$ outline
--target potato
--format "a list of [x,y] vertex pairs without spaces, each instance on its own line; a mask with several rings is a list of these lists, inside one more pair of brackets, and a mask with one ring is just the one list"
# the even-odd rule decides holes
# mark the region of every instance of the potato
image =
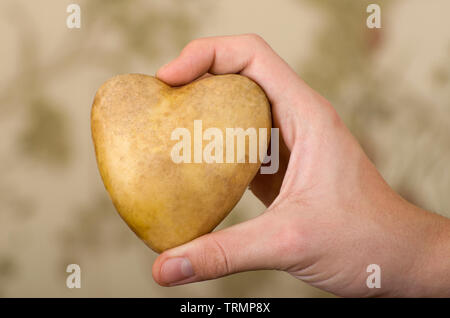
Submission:
[[[256,160],[249,154],[251,138],[245,137],[245,157],[237,151],[238,137],[234,138],[235,144],[226,150],[227,128],[256,129],[258,140],[263,136],[258,128],[265,128],[270,139],[271,116],[269,103],[262,89],[249,78],[238,75],[219,75],[198,80],[182,87],[173,88],[153,77],[139,74],[126,74],[114,77],[103,84],[96,93],[91,114],[91,126],[98,167],[105,186],[119,214],[136,234],[152,249],[158,253],[187,242],[211,231],[223,220],[240,199],[261,165],[261,155]],[[218,148],[208,147],[209,143],[221,139],[216,135],[207,137],[207,128],[217,128],[213,131],[223,133],[223,157]],[[184,138],[175,139],[177,129],[192,136],[185,149],[176,147]],[[226,151],[234,149],[233,163],[226,162]],[[191,161],[176,162],[173,156],[178,154],[183,158],[191,157]],[[206,162],[208,150],[213,156],[213,162]],[[257,149],[266,152],[266,144]]]

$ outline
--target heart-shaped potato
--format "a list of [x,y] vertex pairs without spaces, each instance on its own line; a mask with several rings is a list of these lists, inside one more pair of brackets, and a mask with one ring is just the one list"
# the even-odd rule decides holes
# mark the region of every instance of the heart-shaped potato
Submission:
[[[216,128],[223,132],[223,144],[225,149],[226,128],[255,128],[259,139],[261,134],[259,128],[265,128],[270,139],[271,116],[269,103],[262,89],[249,78],[238,75],[225,75],[213,76],[198,80],[182,87],[173,88],[153,77],[139,74],[118,75],[104,83],[96,93],[91,114],[91,126],[98,166],[105,186],[117,210],[128,225],[149,247],[158,252],[180,245],[213,230],[237,203],[261,165],[260,155],[256,161],[249,162],[250,137],[245,137],[246,150],[244,163],[237,162],[238,150],[233,163],[207,162],[197,150],[205,151],[209,142],[201,133],[210,128]],[[180,141],[173,138],[173,132],[178,128],[190,133],[191,139],[190,148],[179,152],[184,155],[191,153],[192,161],[176,163],[173,159],[174,147]],[[195,120],[198,129],[194,132]],[[201,122],[200,138],[198,127]],[[213,154],[219,154],[215,148]],[[236,140],[234,148],[239,144]],[[224,148],[223,159],[226,152]]]

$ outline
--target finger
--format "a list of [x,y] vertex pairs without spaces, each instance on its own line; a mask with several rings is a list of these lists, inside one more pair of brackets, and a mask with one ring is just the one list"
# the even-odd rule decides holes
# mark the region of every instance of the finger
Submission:
[[277,253],[279,245],[277,239],[283,231],[283,227],[274,222],[272,214],[263,214],[256,218],[225,229],[205,235],[179,247],[166,251],[158,257],[153,266],[153,276],[156,282],[164,286],[171,286],[216,278],[238,272],[262,269],[274,269],[283,267],[282,258]]
[[163,81],[173,86],[183,85],[196,79],[207,72],[214,74],[240,73],[256,81],[265,91],[272,103],[277,103],[283,100],[294,100],[298,95],[298,87],[310,90],[285,61],[278,56],[263,39],[256,35],[241,35],[239,36],[230,36],[203,38],[192,41],[183,49],[179,57],[164,66],[157,72],[156,76]]

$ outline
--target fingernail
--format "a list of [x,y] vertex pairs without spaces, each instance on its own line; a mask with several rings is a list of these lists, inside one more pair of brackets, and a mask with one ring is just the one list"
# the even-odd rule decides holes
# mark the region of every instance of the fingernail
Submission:
[[178,257],[174,257],[167,260],[162,264],[161,271],[161,277],[160,277],[163,282],[167,284],[171,284],[179,282],[193,276],[194,274],[191,263],[187,258]]

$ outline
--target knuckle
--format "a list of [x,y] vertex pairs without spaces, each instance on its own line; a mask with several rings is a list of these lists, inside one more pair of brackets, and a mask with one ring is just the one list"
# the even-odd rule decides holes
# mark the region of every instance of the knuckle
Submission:
[[255,33],[248,33],[250,34],[245,34],[244,37],[250,41],[258,45],[262,46],[266,46],[268,45],[266,41],[259,35]]
[[254,41],[262,42],[264,41],[263,38],[259,35],[255,33],[249,33],[245,35],[245,36]]
[[333,106],[327,99],[320,95],[316,93],[315,98],[315,102],[321,107],[317,107],[315,116],[317,120],[317,122],[328,125],[330,127],[341,127],[343,124],[342,120],[336,110]]
[[199,275],[201,275],[203,279],[208,279],[222,276],[226,275],[230,273],[230,264],[228,254],[222,244],[212,235],[208,235],[208,238],[205,237],[205,242],[199,256],[199,263],[200,271]]
[[306,249],[306,243],[305,232],[299,222],[291,222],[281,225],[277,232],[277,240],[278,244],[277,249],[280,256],[289,255],[296,255],[303,254]]

